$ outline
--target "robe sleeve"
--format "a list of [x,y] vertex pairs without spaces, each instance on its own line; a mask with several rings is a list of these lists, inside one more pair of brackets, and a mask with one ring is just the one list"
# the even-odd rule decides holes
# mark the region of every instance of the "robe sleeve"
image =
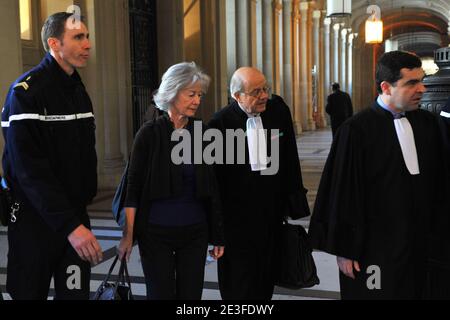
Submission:
[[274,99],[279,106],[282,113],[283,125],[285,144],[284,154],[282,156],[281,168],[283,192],[286,198],[284,200],[286,204],[284,216],[288,216],[294,219],[299,219],[310,215],[310,210],[307,198],[307,194],[308,190],[304,187],[295,133],[294,131],[292,118],[289,108],[281,97],[274,95]]
[[359,260],[363,249],[365,214],[364,210],[365,206],[364,177],[365,168],[364,161],[363,131],[356,127],[353,121],[349,121],[341,126],[332,145],[321,179],[310,225],[309,231],[312,247],[339,256],[354,260]]

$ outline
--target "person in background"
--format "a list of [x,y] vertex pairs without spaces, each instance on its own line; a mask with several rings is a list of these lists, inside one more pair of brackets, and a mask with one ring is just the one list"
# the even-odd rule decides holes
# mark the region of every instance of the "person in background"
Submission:
[[353,115],[353,109],[352,102],[350,97],[347,93],[340,90],[340,85],[337,83],[332,83],[332,89],[333,93],[328,96],[327,100],[326,111],[330,116],[332,131],[333,138],[334,138],[338,129],[342,123]]

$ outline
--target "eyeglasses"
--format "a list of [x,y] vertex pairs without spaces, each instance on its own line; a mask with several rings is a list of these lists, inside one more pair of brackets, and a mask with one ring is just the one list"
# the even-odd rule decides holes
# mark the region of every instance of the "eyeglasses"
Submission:
[[266,86],[264,87],[255,89],[250,92],[241,92],[244,94],[248,95],[252,97],[259,98],[262,94],[263,92],[269,95],[270,95],[271,91],[271,87],[270,86]]

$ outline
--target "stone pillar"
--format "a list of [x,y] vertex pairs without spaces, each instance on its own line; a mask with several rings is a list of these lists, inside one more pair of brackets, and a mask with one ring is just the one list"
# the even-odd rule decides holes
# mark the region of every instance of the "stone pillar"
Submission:
[[311,124],[312,120],[312,110],[310,101],[308,93],[308,78],[311,72],[310,67],[308,53],[308,2],[300,2],[301,26],[301,42],[300,46],[301,50],[301,59],[300,63],[301,67],[301,76],[300,85],[301,99],[302,121],[302,126],[307,130],[312,130],[314,129]]
[[236,44],[236,60],[237,68],[245,66],[251,66],[253,61],[252,60],[252,37],[251,39],[252,32],[251,23],[252,21],[250,8],[251,10],[250,2],[253,0],[236,0],[236,31],[232,37],[235,36],[237,41]]
[[346,79],[347,69],[347,53],[346,55],[347,47],[347,29],[342,29],[341,32],[341,55],[340,59],[341,63],[340,74],[340,84],[343,91],[347,91]]
[[200,49],[202,58],[201,65],[212,79],[212,83],[199,111],[198,116],[207,122],[215,112],[227,104],[227,74],[226,53],[224,49],[226,46],[226,16],[225,3],[221,0],[207,0],[200,2],[201,40],[201,47]]
[[[226,41],[227,53],[227,63],[228,83],[237,68],[237,40],[235,36],[236,32],[236,0],[226,0],[226,18],[227,22],[226,27],[227,37]],[[170,2],[172,1],[163,0],[162,1]]]
[[274,56],[274,62],[273,89],[276,94],[283,96],[283,84],[282,72],[283,66],[283,56],[281,52],[283,39],[282,38],[282,10],[283,6],[280,0],[273,0],[273,22],[274,44],[273,48]]
[[[184,38],[184,19],[183,2],[181,1],[156,0],[157,2],[157,8],[158,56],[159,77],[173,64],[183,61],[185,55],[184,50]],[[171,19],[167,19],[170,15]]]
[[[115,1],[111,4],[101,0],[87,1],[87,16],[90,30],[92,46],[92,57],[88,67],[84,72],[86,86],[92,99],[96,116],[97,149],[99,161],[99,188],[112,188],[116,186],[120,178],[124,165],[124,150],[121,150],[121,131],[128,132],[132,122],[131,115],[131,77],[128,73],[131,69],[129,65],[129,34],[126,34],[127,27],[123,16],[127,11],[126,0]],[[117,33],[111,33],[111,25],[117,26]]]
[[324,69],[323,67],[324,75],[324,81],[323,85],[324,93],[323,97],[324,99],[324,104],[328,103],[327,102],[327,98],[330,93],[331,79],[331,70],[330,47],[330,31],[331,19],[329,18],[325,18],[324,21]]
[[272,86],[275,84],[274,77],[274,45],[273,28],[274,30],[273,21],[273,9],[272,0],[263,0],[262,7],[262,50],[263,70],[262,70],[265,75],[267,80]]
[[333,63],[333,82],[339,82],[339,36],[340,24],[337,23],[333,25],[334,44],[333,49],[333,58],[334,56]]
[[354,33],[350,33],[348,40],[348,65],[347,84],[347,91],[351,98],[352,97],[353,91],[353,47]]
[[283,96],[286,103],[291,110],[292,115],[293,113],[293,89],[292,84],[293,80],[292,69],[293,71],[292,60],[292,55],[291,22],[292,4],[292,0],[283,0],[283,65],[283,82],[284,92]]
[[323,112],[323,107],[321,103],[321,99],[323,88],[321,85],[321,76],[323,73],[323,66],[321,62],[320,55],[320,47],[321,41],[320,32],[321,14],[321,10],[314,10],[312,15],[313,21],[313,68],[315,65],[316,70],[315,81],[313,78],[313,87],[315,92],[315,96],[313,100],[313,113],[314,111],[316,125],[319,127],[324,127]]
[[302,109],[305,106],[302,102],[302,98],[303,90],[301,78],[301,69],[303,56],[302,58],[301,54],[302,50],[300,41],[302,34],[301,35],[302,30],[300,24],[300,13],[299,9],[300,4],[300,0],[294,0],[291,18],[292,20],[292,36],[293,68],[293,110],[294,128],[299,135],[306,126],[303,126],[303,117],[304,117]]
[[[0,3],[0,43],[3,43],[0,47],[0,100],[0,105],[3,107],[7,93],[12,83],[23,73],[22,60],[22,49],[20,23],[19,12],[19,2],[16,0],[2,0]],[[0,150],[3,150],[4,143],[3,139],[3,135],[0,134]]]
[[255,65],[258,69],[262,71],[264,70],[263,45],[263,30],[265,26],[263,21],[263,5],[262,0],[254,0],[250,3],[252,4],[251,10],[255,13],[254,21],[255,21],[255,36],[254,40],[252,34],[252,38],[256,44],[255,49],[256,51],[254,55],[256,59]]

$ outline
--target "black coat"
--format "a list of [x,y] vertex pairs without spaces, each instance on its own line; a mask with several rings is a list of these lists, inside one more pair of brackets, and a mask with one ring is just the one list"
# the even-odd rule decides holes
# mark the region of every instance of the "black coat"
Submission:
[[[153,121],[146,122],[137,133],[129,163],[127,192],[124,206],[137,208],[134,235],[138,236],[145,232],[152,200],[167,198],[180,195],[182,191],[182,167],[172,163],[171,152],[176,143],[171,141],[171,136],[174,129],[167,113],[165,113]],[[204,164],[195,164],[196,190],[196,197],[205,203],[209,229],[209,242],[214,245],[224,245],[222,218],[222,210],[214,171],[212,166]],[[189,119],[189,126],[193,126],[194,119]],[[203,126],[203,131],[207,128]]]
[[[279,247],[279,234],[284,216],[296,218],[308,216],[310,212],[306,197],[307,190],[303,186],[296,141],[289,108],[280,97],[274,95],[261,115],[264,128],[270,130],[279,129],[278,136],[268,130],[267,137],[268,155],[271,156],[270,144],[273,139],[279,139],[279,156],[280,160],[278,173],[274,175],[263,175],[259,172],[253,172],[249,163],[247,140],[245,143],[245,164],[231,164],[216,165],[216,169],[224,211],[224,220],[226,245],[225,255],[219,261],[219,283],[223,299],[271,299],[274,283],[274,274],[277,267]],[[245,130],[248,117],[240,108],[236,101],[214,114],[209,124],[213,128],[217,128],[226,136],[226,129]],[[234,159],[236,163],[237,147],[234,147]],[[225,148],[224,157],[232,151]]]
[[337,131],[337,130],[342,123],[347,119],[353,115],[353,108],[351,99],[349,95],[345,92],[338,90],[329,95],[327,100],[326,111],[330,116],[333,135],[334,137]]
[[[355,281],[341,274],[341,296],[345,299],[416,299],[422,296],[425,283],[429,240],[433,223],[437,216],[448,214],[439,210],[438,204],[441,200],[442,176],[439,164],[442,160],[440,149],[441,145],[436,118],[429,111],[419,110],[405,113],[413,129],[419,162],[420,174],[412,176],[407,170],[395,129],[392,114],[375,103],[372,107],[357,114],[341,126],[334,141],[323,172],[310,224],[309,233],[314,248],[359,262],[361,269]],[[370,266],[378,266],[381,271],[381,290],[369,290],[367,283],[371,274]]]

